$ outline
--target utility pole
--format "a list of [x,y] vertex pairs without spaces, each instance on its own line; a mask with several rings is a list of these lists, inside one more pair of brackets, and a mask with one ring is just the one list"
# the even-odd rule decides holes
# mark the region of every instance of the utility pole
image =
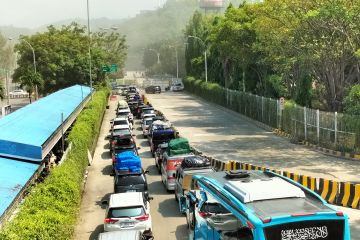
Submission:
[[88,46],[89,64],[89,72],[90,90],[90,96],[92,100],[92,90],[93,92],[92,83],[92,65],[91,48],[91,34],[90,23],[89,4],[89,0],[87,0],[87,19],[88,37],[88,42],[89,46]]

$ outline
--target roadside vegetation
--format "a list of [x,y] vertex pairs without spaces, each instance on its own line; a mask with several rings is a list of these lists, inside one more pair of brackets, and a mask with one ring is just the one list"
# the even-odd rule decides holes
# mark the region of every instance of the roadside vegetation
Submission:
[[71,150],[66,160],[59,166],[53,169],[44,182],[37,185],[31,189],[13,220],[6,224],[0,232],[0,239],[7,240],[40,239],[44,240],[63,239],[71,239],[77,219],[81,201],[83,181],[86,168],[88,165],[88,157],[87,153],[88,149],[92,151],[94,139],[98,136],[109,93],[109,88],[103,87],[98,89],[86,108],[79,116],[69,136],[69,140],[73,145]]
[[[223,16],[215,15],[206,15],[196,12],[186,26],[184,38],[190,35],[197,36],[205,42],[208,59],[208,80],[225,87],[268,97],[276,98],[283,97],[294,100],[299,105],[330,111],[344,111],[350,114],[358,114],[353,104],[360,105],[356,98],[359,94],[359,87],[353,85],[360,81],[360,63],[359,59],[360,37],[360,2],[340,0],[334,1],[289,1],[270,0],[259,3],[244,3],[239,6],[230,5]],[[204,47],[199,40],[189,37],[185,55],[185,64],[187,75],[192,76],[196,79],[204,79]]]
[[[44,96],[61,89],[77,84],[89,85],[89,40],[86,28],[75,23],[57,28],[51,26],[47,27],[47,31],[27,36],[20,36],[20,38],[11,40],[15,43],[14,49],[5,38],[0,36],[0,69],[13,70],[14,61],[10,59],[14,50],[18,53],[17,67],[14,71],[13,80],[31,94],[35,92],[35,86],[37,86],[39,94]],[[120,77],[122,76],[126,58],[127,47],[125,37],[117,33],[106,33],[96,32],[91,34],[92,79],[94,85],[98,84],[104,81],[107,76],[102,70],[103,65],[117,64],[118,68],[118,73],[111,77]],[[34,70],[33,55],[31,47],[34,49],[36,66],[36,74]],[[1,61],[6,58],[8,61]]]

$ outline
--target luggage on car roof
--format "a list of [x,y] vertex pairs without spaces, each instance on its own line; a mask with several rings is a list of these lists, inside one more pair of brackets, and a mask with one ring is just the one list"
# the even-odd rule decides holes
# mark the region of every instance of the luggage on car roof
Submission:
[[116,155],[116,159],[115,170],[125,171],[134,172],[141,172],[141,161],[140,157],[136,155],[133,151],[126,151]]
[[186,154],[191,153],[191,151],[189,143],[187,139],[185,138],[178,138],[170,141],[168,147],[167,151],[169,156],[179,155],[182,154]]
[[200,156],[192,156],[188,157],[185,157],[181,164],[181,166],[183,169],[188,168],[196,168],[211,167],[211,163],[210,160],[204,157]]

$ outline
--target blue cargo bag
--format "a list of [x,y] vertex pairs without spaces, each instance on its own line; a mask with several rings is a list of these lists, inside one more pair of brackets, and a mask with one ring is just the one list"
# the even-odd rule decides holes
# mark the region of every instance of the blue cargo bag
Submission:
[[120,170],[122,171],[126,169],[129,169],[129,172],[141,172],[141,161],[140,157],[136,155],[133,151],[127,151],[120,153],[116,154],[116,159],[115,170]]

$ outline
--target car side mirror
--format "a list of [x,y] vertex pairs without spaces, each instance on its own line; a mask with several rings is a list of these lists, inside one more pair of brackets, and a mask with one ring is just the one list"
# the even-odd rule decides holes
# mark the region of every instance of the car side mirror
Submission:
[[116,173],[112,172],[111,171],[110,176],[115,176],[115,174]]
[[141,148],[142,147],[137,147],[137,150],[140,150]]
[[105,139],[110,139],[111,135],[110,134],[106,136]]
[[100,202],[102,203],[100,204],[104,205],[108,205],[108,200],[104,200]]
[[148,197],[147,200],[150,201],[154,199],[153,197]]
[[145,174],[148,174],[149,172],[149,170],[144,171]]
[[136,134],[132,134],[132,136],[136,136]]

